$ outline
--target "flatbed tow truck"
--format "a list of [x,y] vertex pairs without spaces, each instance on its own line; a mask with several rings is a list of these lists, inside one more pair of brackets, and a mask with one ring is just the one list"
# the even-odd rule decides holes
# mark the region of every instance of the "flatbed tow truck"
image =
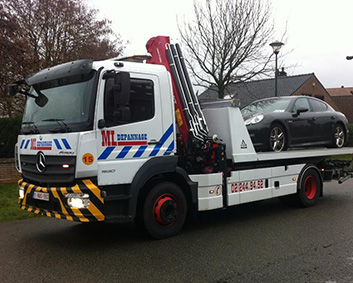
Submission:
[[259,152],[255,151],[238,107],[226,107],[202,109],[192,88],[179,45],[170,44],[168,37],[159,36],[148,40],[147,51],[151,54],[146,63],[140,62],[146,57],[132,57],[94,62],[90,60],[82,60],[66,63],[43,70],[9,86],[8,90],[9,96],[21,93],[28,96],[21,130],[16,147],[16,167],[23,177],[19,182],[19,204],[22,209],[56,218],[85,222],[108,221],[120,222],[133,220],[155,238],[160,239],[178,234],[188,216],[198,211],[221,209],[240,204],[278,197],[295,202],[305,207],[313,206],[323,194],[323,182],[334,180],[344,181],[352,175],[349,169],[350,162],[327,161],[343,155],[353,155],[353,148],[329,149],[325,148],[290,150],[283,152]]

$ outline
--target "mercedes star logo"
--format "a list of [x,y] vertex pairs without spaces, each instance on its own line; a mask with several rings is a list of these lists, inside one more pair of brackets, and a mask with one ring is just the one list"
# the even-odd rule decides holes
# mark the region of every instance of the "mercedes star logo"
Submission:
[[41,152],[38,152],[37,156],[36,167],[39,172],[41,172],[41,173],[45,171],[46,167],[46,161],[44,153],[40,151]]

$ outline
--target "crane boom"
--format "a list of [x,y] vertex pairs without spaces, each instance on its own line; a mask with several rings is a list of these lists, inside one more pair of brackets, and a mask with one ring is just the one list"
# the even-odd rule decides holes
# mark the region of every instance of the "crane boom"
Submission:
[[147,63],[164,65],[172,76],[173,93],[175,100],[175,114],[182,140],[187,144],[188,144],[190,138],[203,142],[207,139],[208,132],[208,128],[204,117],[197,98],[192,88],[192,85],[186,68],[185,61],[180,48],[178,44],[174,45],[170,43],[169,37],[163,36],[158,36],[150,39],[146,45],[147,50],[152,56],[152,58],[147,60]]

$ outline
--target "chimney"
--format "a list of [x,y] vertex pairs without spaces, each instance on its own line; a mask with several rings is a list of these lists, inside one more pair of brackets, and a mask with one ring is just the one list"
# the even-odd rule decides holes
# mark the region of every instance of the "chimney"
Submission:
[[278,75],[279,77],[286,76],[287,76],[287,74],[284,70],[284,67],[282,67],[281,71],[279,71]]

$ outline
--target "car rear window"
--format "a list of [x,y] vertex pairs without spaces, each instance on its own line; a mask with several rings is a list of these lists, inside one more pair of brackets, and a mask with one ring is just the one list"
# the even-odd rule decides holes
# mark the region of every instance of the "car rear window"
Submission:
[[310,102],[312,106],[314,112],[322,112],[327,110],[327,105],[325,103],[312,99],[311,98]]

